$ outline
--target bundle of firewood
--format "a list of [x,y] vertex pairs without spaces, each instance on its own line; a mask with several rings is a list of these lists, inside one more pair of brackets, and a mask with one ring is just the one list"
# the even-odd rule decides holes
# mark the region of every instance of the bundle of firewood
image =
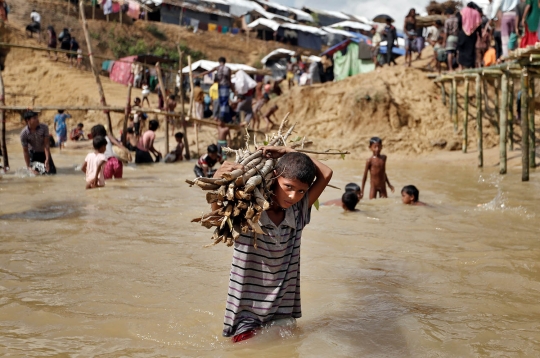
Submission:
[[[235,162],[243,166],[243,169],[236,169],[228,173],[223,173],[221,178],[205,178],[201,177],[185,181],[192,186],[197,186],[206,191],[206,201],[210,204],[218,203],[219,208],[192,220],[207,228],[215,228],[212,238],[214,243],[206,246],[212,246],[222,242],[231,247],[241,234],[253,234],[255,247],[257,246],[256,239],[256,234],[265,234],[258,223],[263,211],[269,209],[271,200],[273,183],[276,178],[274,171],[277,160],[263,157],[263,152],[254,141],[255,152],[251,152],[248,144],[245,149],[234,150],[227,148],[221,148],[228,154],[235,154],[236,158]],[[293,132],[294,124],[285,132],[283,128],[287,120],[284,119],[277,133],[273,134],[271,138],[267,138],[264,144],[270,146],[287,146],[287,140]],[[316,152],[300,149],[295,149],[302,152],[318,154],[338,154],[343,156],[349,152],[335,151]],[[306,142],[304,137],[297,137],[290,146],[294,148],[303,147]]]

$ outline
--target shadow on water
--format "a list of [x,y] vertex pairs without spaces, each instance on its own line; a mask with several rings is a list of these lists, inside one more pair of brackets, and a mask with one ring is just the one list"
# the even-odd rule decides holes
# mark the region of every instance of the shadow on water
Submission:
[[12,213],[0,215],[0,220],[45,220],[43,221],[61,219],[67,219],[76,217],[80,215],[80,207],[71,202],[56,202],[54,203],[45,205],[35,208],[16,213]]

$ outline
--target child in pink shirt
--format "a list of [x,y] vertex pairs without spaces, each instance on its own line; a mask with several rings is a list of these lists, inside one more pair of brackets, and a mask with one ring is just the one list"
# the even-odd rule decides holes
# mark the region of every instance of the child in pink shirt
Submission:
[[95,150],[93,153],[90,153],[86,156],[85,161],[82,167],[82,171],[86,174],[86,189],[88,189],[105,186],[105,179],[103,170],[106,163],[107,159],[104,154],[106,150],[107,142],[104,136],[97,136],[93,138],[93,146]]

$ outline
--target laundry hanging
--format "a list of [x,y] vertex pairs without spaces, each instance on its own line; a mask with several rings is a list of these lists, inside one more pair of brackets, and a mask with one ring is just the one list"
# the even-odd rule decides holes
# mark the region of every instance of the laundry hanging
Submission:
[[139,3],[131,1],[130,0],[127,14],[128,16],[134,19],[139,19],[140,13],[140,7]]

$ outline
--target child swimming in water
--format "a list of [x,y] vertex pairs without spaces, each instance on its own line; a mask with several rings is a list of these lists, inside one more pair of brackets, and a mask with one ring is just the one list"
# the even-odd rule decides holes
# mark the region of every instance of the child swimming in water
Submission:
[[413,185],[408,185],[404,187],[403,188],[401,192],[403,204],[408,205],[420,206],[424,206],[428,205],[424,203],[419,201],[419,190]]
[[345,193],[343,194],[341,199],[336,199],[323,203],[323,205],[332,206],[341,206],[346,211],[357,211],[356,206],[359,202],[361,197],[361,188],[355,183],[348,183],[345,188]]
[[369,144],[369,148],[373,151],[373,156],[367,160],[364,174],[362,182],[362,188],[361,199],[365,190],[365,184],[367,179],[368,171],[370,174],[370,194],[369,196],[370,200],[376,198],[378,193],[380,198],[387,198],[386,184],[394,193],[394,188],[390,183],[385,169],[387,159],[386,155],[380,155],[383,147],[381,138],[376,137],[371,137]]

